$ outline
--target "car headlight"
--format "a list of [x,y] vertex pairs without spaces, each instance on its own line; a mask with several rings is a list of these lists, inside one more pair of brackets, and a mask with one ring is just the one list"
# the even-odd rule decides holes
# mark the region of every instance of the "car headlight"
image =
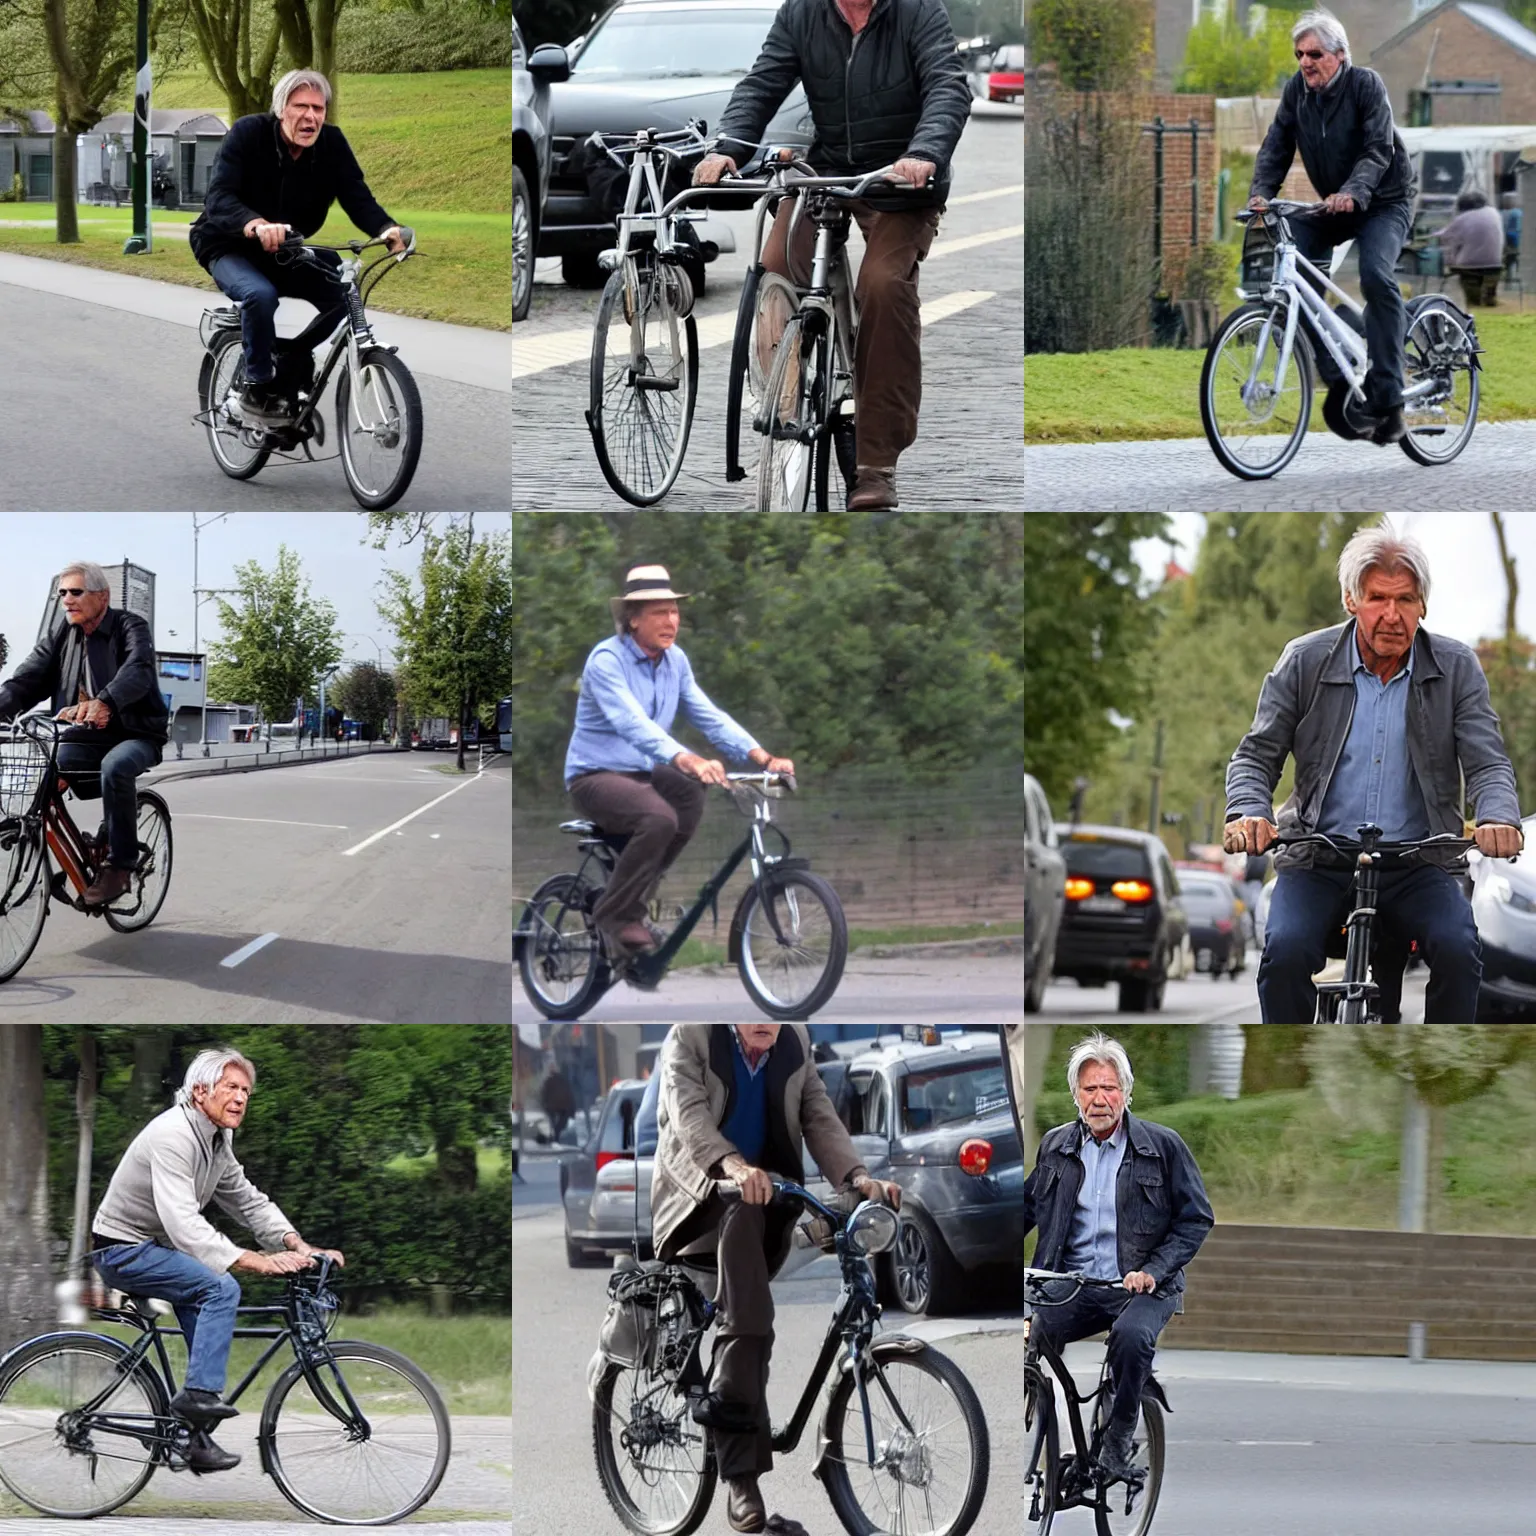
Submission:
[[872,1256],[889,1250],[895,1242],[898,1224],[896,1214],[889,1206],[873,1201],[865,1201],[858,1206],[849,1221],[846,1229],[849,1242],[856,1251],[866,1256]]

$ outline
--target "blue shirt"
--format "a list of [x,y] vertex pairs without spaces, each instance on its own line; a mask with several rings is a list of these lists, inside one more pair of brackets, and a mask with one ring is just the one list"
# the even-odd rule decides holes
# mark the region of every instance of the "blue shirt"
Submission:
[[1358,827],[1369,822],[1381,827],[1384,841],[1404,841],[1428,837],[1430,829],[1423,796],[1408,751],[1406,716],[1412,669],[1411,651],[1406,665],[1385,684],[1359,659],[1358,638],[1352,638],[1357,660],[1353,675],[1356,699],[1348,734],[1323,802],[1318,831],[1330,836],[1358,840]]
[[596,771],[647,772],[688,750],[670,734],[679,707],[722,755],[744,762],[759,743],[707,697],[697,685],[685,653],[674,643],[654,663],[630,636],[615,636],[599,643],[589,655],[582,674],[574,728],[564,767],[566,785],[581,774]]
[[1089,1279],[1122,1280],[1118,1256],[1116,1196],[1117,1179],[1127,1143],[1124,1115],[1109,1139],[1100,1144],[1084,1126],[1078,1155],[1084,1168],[1063,1263],[1065,1270],[1084,1273]]
[[734,1101],[727,1117],[720,1127],[721,1133],[750,1164],[757,1165],[766,1146],[767,1128],[766,1076],[763,1071],[770,1053],[762,1053],[755,1067],[748,1063],[739,1034],[734,1026],[729,1026],[736,1046],[734,1061]]

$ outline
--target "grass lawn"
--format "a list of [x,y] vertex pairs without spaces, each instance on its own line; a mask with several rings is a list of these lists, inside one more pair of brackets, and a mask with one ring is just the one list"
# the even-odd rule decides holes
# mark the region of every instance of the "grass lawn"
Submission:
[[[1025,362],[1025,439],[1032,444],[1203,437],[1197,396],[1204,351],[1129,348],[1095,353],[1032,355]],[[1490,421],[1536,418],[1536,309],[1513,310],[1478,311],[1476,323],[1484,354],[1479,420]],[[1320,395],[1313,409],[1312,429],[1323,430]]]
[[[1023,934],[1023,922],[1013,923],[976,923],[952,926],[930,925],[881,929],[849,928],[849,952],[862,948],[895,944],[952,941],[974,938]],[[676,969],[708,964],[728,964],[726,943],[690,937],[683,945],[671,968]]]

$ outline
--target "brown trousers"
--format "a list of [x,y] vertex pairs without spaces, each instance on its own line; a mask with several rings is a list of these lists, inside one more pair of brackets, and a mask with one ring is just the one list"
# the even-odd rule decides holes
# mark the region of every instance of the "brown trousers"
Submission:
[[[857,202],[852,210],[867,244],[854,289],[858,318],[854,365],[857,460],[860,465],[893,469],[900,453],[915,441],[921,396],[921,336],[918,270],[937,233],[941,209],[884,212]],[[763,267],[804,287],[809,282],[816,232],[813,222],[803,218],[796,230],[793,249],[786,252],[786,237],[793,200],[783,200],[764,246]]]
[[733,1200],[725,1205],[717,1240],[718,1282],[716,1297],[721,1312],[710,1386],[723,1400],[757,1409],[758,1427],[750,1433],[713,1432],[720,1477],[730,1479],[772,1471],[771,1427],[766,1395],[774,1333],[774,1304],[771,1291],[767,1249],[770,1233],[764,1207]]
[[705,805],[705,785],[667,763],[647,773],[595,772],[578,777],[569,787],[570,797],[581,815],[608,833],[629,835],[630,839],[593,914],[598,927],[610,933],[627,923],[643,920],[649,892],[682,851],[696,830]]

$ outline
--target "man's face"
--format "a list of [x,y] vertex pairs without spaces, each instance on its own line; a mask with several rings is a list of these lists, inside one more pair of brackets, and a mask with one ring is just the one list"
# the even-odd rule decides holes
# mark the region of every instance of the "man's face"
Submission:
[[1305,84],[1312,89],[1320,88],[1333,78],[1342,66],[1343,55],[1329,52],[1315,33],[1304,33],[1294,45]]
[[1357,618],[1360,633],[1367,647],[1379,657],[1402,658],[1408,654],[1425,609],[1412,574],[1403,571],[1383,572],[1374,568],[1366,573],[1363,598],[1357,602],[1352,596],[1346,598],[1346,609]]
[[1080,1113],[1097,1140],[1112,1135],[1124,1112],[1125,1097],[1115,1068],[1109,1063],[1090,1062],[1080,1072],[1077,1083],[1076,1098]]
[[248,1072],[232,1062],[225,1067],[219,1082],[210,1090],[194,1087],[193,1094],[194,1102],[216,1126],[233,1130],[242,1123],[251,1090],[251,1082]]
[[314,144],[325,121],[326,105],[323,93],[315,87],[302,86],[292,92],[281,115],[281,126],[284,136],[292,143],[303,148]]
[[73,625],[87,624],[102,616],[110,601],[110,593],[106,591],[84,591],[84,577],[78,572],[66,572],[61,576],[58,588],[67,622]]
[[657,600],[644,604],[639,615],[631,623],[631,632],[642,649],[652,653],[664,651],[674,643],[680,624],[680,611],[674,600]]
[[770,1049],[775,1043],[782,1026],[776,1023],[738,1025],[737,1030],[743,1046],[750,1050],[761,1052]]

